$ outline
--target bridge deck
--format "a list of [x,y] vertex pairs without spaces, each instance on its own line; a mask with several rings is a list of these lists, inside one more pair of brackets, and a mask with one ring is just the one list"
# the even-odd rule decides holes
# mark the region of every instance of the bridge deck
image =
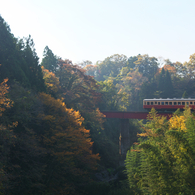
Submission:
[[[112,111],[101,111],[106,117],[107,118],[113,118],[128,119],[147,119],[147,115],[150,113],[146,112],[128,112]],[[158,113],[158,115],[165,116],[169,119],[172,115],[172,113],[168,112],[170,113],[160,112],[162,113]]]

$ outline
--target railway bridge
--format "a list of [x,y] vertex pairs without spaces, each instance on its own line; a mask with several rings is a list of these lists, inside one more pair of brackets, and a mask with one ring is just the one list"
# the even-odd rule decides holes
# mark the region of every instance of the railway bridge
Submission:
[[[120,128],[119,145],[119,154],[121,155],[121,159],[119,161],[119,165],[124,165],[124,161],[126,156],[126,153],[130,146],[130,134],[129,127],[130,129],[129,123],[129,119],[147,119],[148,112],[131,112],[113,111],[101,111],[106,117],[107,118],[116,118],[120,119]],[[167,112],[161,112],[157,115],[165,116],[168,118],[170,118],[172,114],[173,113]]]

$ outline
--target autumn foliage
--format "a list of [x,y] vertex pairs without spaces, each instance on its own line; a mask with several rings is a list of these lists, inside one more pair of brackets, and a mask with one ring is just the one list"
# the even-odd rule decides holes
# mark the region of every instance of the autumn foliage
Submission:
[[10,108],[12,106],[13,102],[8,98],[7,97],[6,95],[8,92],[9,87],[8,87],[7,83],[8,79],[4,79],[4,80],[0,85],[0,116],[2,116],[2,112],[5,111],[6,108]]
[[[76,186],[72,183],[75,179],[79,183],[84,184],[90,181],[89,172],[96,169],[96,164],[99,159],[99,154],[92,154],[92,147],[93,143],[91,141],[90,134],[89,130],[86,130],[82,123],[83,123],[84,118],[82,118],[79,112],[72,109],[68,109],[65,104],[61,100],[57,100],[46,94],[42,93],[38,96],[43,104],[44,114],[39,114],[38,116],[41,120],[38,126],[42,127],[41,130],[41,137],[43,145],[47,148],[48,157],[47,157],[50,161],[47,171],[45,172],[51,177],[47,179],[49,189],[54,192],[55,191],[68,192],[73,190],[74,192]],[[56,183],[57,179],[61,179],[64,183]],[[52,169],[48,168],[52,165]]]
[[143,133],[139,134],[140,139],[137,145],[133,146],[127,154],[126,165],[129,182],[135,193],[142,192],[142,193],[159,194],[177,194],[181,193],[188,194],[193,194],[195,191],[194,185],[195,177],[194,179],[195,151],[194,143],[195,137],[194,131],[195,119],[191,113],[190,108],[186,109],[182,114],[178,111],[168,120],[164,117],[158,116],[154,108],[149,115],[149,122],[143,126]]

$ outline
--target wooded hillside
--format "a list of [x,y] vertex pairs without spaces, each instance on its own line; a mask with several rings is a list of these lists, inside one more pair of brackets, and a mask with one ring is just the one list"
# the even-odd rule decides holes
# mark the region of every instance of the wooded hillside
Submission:
[[[120,126],[119,119],[106,119],[101,111],[105,110],[128,111],[143,111],[142,100],[148,98],[195,97],[195,54],[191,55],[189,61],[184,63],[158,59],[147,54],[128,57],[124,55],[115,54],[93,64],[88,60],[75,65],[70,59],[64,59],[55,55],[47,45],[43,52],[43,57],[40,63],[36,52],[35,45],[31,36],[21,39],[14,37],[8,25],[0,15],[0,146],[0,194],[38,194],[67,194],[76,195],[99,194],[103,195],[130,194],[194,194],[194,183],[194,116],[188,109],[183,113],[178,112],[168,121],[164,118],[157,117],[156,112],[152,110],[148,124],[141,124],[136,120],[129,120],[131,137],[131,148],[127,154],[126,167],[119,167],[119,142]],[[139,140],[136,134],[139,133]]]

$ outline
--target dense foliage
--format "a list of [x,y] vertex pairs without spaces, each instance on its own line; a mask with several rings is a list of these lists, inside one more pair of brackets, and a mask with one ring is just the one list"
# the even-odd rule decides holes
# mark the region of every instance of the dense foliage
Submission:
[[194,194],[195,190],[194,184],[195,180],[194,174],[195,172],[195,134],[194,130],[195,126],[195,119],[190,110],[186,108],[186,110],[182,113],[178,111],[168,120],[164,117],[159,116],[153,108],[148,117],[149,121],[146,125],[143,125],[143,132],[139,134],[140,138],[138,142],[128,151],[126,159],[126,166],[129,183],[135,194]]
[[5,21],[0,17],[1,32],[0,33],[0,79],[2,82],[0,85],[0,153],[1,160],[0,165],[0,194],[88,194],[93,185],[93,180],[98,180],[95,176],[96,171],[103,171],[107,168],[116,168],[118,163],[118,144],[117,140],[118,132],[111,132],[111,129],[117,129],[116,123],[109,125],[107,123],[108,128],[104,132],[104,115],[99,111],[98,104],[101,98],[101,94],[98,90],[99,86],[93,77],[86,75],[84,70],[79,66],[73,65],[71,61],[57,58],[48,47],[45,48],[44,55],[41,65],[35,51],[33,41],[30,37],[19,40],[14,37]]
[[129,131],[131,135],[130,145],[137,143],[127,154],[126,164],[127,174],[123,172],[125,167],[119,167],[119,149],[120,119],[106,119],[101,110],[115,111],[143,111],[142,102],[144,98],[190,97],[194,96],[195,80],[194,74],[195,70],[195,54],[191,55],[189,61],[183,64],[179,62],[173,63],[168,60],[163,60],[161,64],[159,59],[145,55],[140,55],[128,57],[124,55],[115,54],[93,65],[88,59],[76,65],[70,60],[57,57],[47,45],[44,50],[41,64],[36,53],[34,42],[31,36],[21,39],[15,38],[5,20],[0,15],[0,194],[71,194],[76,195],[99,194],[103,195],[136,194],[194,194],[193,184],[194,180],[194,118],[188,109],[183,114],[178,112],[168,121],[157,116],[155,111],[151,112],[149,122],[145,125],[138,142],[136,134],[141,131],[137,121],[129,120]]
[[143,111],[142,103],[143,99],[148,98],[171,98],[176,97],[178,98],[183,96],[190,97],[194,97],[195,81],[194,73],[195,67],[194,58],[195,60],[195,54],[191,55],[189,62],[186,62],[183,64],[179,62],[173,63],[170,60],[158,59],[154,57],[150,57],[147,55],[142,55],[132,56],[128,58],[125,56],[116,54],[107,58],[103,61],[99,61],[94,65],[86,65],[84,69],[85,69],[87,74],[93,76],[96,80],[100,81],[101,88],[100,88],[103,94],[108,94],[109,99],[111,106],[106,109],[109,109],[135,111]]

